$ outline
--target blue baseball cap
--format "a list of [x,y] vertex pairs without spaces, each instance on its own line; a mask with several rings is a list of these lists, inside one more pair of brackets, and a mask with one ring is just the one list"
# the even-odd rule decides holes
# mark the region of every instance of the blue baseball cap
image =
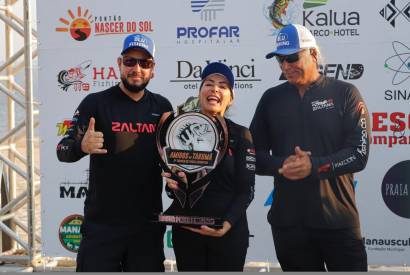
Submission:
[[296,53],[302,50],[302,49],[315,48],[317,47],[316,41],[314,37],[310,31],[305,27],[301,25],[297,24],[289,24],[282,28],[279,32],[276,39],[276,45],[277,49],[274,51],[266,55],[266,58],[269,59],[276,55],[288,55]]
[[232,97],[233,95],[234,80],[234,76],[230,68],[226,65],[220,62],[212,62],[207,65],[203,70],[201,76],[201,80],[203,81],[209,76],[213,74],[219,74],[225,77],[228,82],[230,88],[232,92]]
[[132,34],[127,36],[124,40],[123,49],[121,53],[122,56],[126,51],[130,49],[137,48],[145,50],[152,58],[154,58],[155,50],[155,45],[152,39],[145,35],[141,34]]

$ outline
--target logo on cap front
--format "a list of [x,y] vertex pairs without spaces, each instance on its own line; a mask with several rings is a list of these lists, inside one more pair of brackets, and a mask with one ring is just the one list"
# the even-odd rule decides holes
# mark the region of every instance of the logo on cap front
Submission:
[[289,46],[290,41],[289,43],[288,35],[285,33],[280,33],[277,37],[276,43],[277,41],[277,47]]
[[146,39],[141,37],[134,37],[134,41],[131,41],[128,45],[128,47],[144,47],[142,48],[148,49],[148,44]]

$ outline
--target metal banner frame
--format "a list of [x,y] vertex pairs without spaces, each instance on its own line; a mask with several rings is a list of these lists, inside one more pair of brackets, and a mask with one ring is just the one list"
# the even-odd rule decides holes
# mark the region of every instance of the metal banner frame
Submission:
[[[0,66],[0,92],[7,96],[7,132],[0,137],[0,172],[2,198],[0,212],[0,231],[9,237],[9,244],[6,252],[3,245],[0,261],[22,262],[30,265],[38,252],[37,246],[41,241],[40,237],[35,234],[35,196],[40,193],[39,183],[40,171],[34,162],[34,130],[38,125],[38,103],[33,102],[33,61],[37,56],[37,32],[32,27],[31,0],[5,0],[4,5],[0,5],[0,24],[5,24],[5,39],[0,40],[5,52],[5,61]],[[27,206],[27,222],[17,219],[16,213],[22,206]],[[15,104],[23,108],[25,116],[23,121],[16,123]],[[21,177],[26,184],[26,189],[18,195],[16,186],[17,176]],[[15,32],[24,40],[22,47],[16,50],[13,44]],[[16,82],[15,76],[24,68],[24,85],[22,86]],[[20,152],[16,146],[17,142],[25,137],[25,152]],[[16,250],[24,249],[23,255],[14,255]],[[17,231],[18,227],[28,235],[19,235]],[[22,17],[17,15],[14,11],[22,13]]]

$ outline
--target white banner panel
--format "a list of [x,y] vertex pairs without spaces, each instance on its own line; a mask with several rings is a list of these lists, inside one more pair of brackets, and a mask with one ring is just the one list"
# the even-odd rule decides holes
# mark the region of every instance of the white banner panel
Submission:
[[[279,67],[274,60],[266,60],[264,55],[274,48],[274,40],[278,30],[284,23],[298,23],[307,26],[316,37],[324,56],[322,71],[325,75],[348,81],[357,86],[365,99],[372,119],[373,141],[367,168],[356,176],[357,203],[361,216],[362,230],[369,258],[369,264],[408,264],[410,257],[410,138],[410,73],[409,0],[376,0],[371,2],[350,0],[224,0],[222,10],[214,10],[206,5],[197,12],[192,8],[190,0],[168,1],[153,0],[147,1],[119,0],[114,2],[84,1],[41,0],[37,3],[39,42],[39,87],[42,104],[41,119],[42,216],[43,252],[45,256],[75,256],[80,218],[72,215],[81,214],[87,182],[88,157],[73,164],[59,163],[56,157],[55,147],[66,131],[76,107],[87,94],[103,90],[117,83],[119,74],[116,64],[125,35],[134,32],[146,33],[156,41],[157,51],[155,75],[148,88],[167,97],[175,107],[198,92],[201,69],[210,61],[221,61],[232,67],[236,80],[234,105],[228,115],[238,123],[248,126],[260,97],[267,88],[281,83]],[[273,178],[257,176],[256,181],[256,195],[248,211],[250,232],[253,236],[250,240],[247,261],[276,261],[270,227],[266,220],[273,184]],[[167,258],[174,258],[168,233],[165,238]],[[170,204],[169,199],[164,196],[165,207]]]

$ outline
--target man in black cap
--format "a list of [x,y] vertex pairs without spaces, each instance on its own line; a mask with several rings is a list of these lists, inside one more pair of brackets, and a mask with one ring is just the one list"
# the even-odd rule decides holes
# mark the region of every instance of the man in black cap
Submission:
[[367,271],[367,257],[360,231],[359,216],[355,201],[355,190],[353,174],[365,168],[369,152],[369,116],[361,95],[356,87],[348,83],[323,76],[318,71],[319,50],[314,37],[306,27],[290,23],[277,34],[277,50],[268,54],[267,59],[275,56],[287,81],[266,91],[259,102],[250,127],[254,141],[257,157],[256,174],[274,176],[275,189],[271,208],[268,215],[268,219],[271,225],[277,257],[284,271]]
[[156,126],[162,114],[173,109],[170,103],[166,98],[145,89],[149,82],[154,76],[154,63],[155,47],[153,41],[147,36],[140,34],[132,34],[125,38],[122,52],[117,61],[121,77],[121,83],[104,91],[88,95],[80,104],[74,115],[71,126],[66,135],[57,146],[57,155],[59,160],[65,162],[75,162],[90,153],[89,186],[84,209],[84,222],[81,229],[82,239],[77,257],[77,271],[89,272],[110,271],[128,271],[157,272],[164,271],[163,237],[166,227],[150,223],[151,215],[162,212],[162,181],[155,141]]

